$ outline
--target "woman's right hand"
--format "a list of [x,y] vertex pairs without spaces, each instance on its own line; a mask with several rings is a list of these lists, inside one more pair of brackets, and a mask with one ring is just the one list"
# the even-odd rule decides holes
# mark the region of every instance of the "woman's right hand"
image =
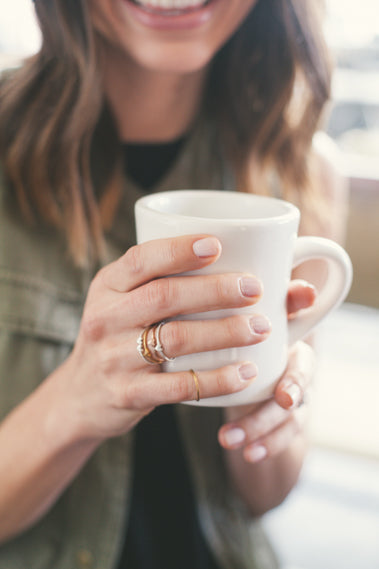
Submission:
[[[99,270],[90,287],[76,344],[71,355],[65,363],[65,381],[62,407],[78,439],[100,440],[127,432],[145,415],[160,404],[193,400],[197,394],[192,375],[188,372],[162,373],[160,366],[146,363],[137,351],[137,338],[146,326],[181,314],[252,305],[258,301],[262,292],[262,285],[253,275],[237,274],[178,276],[178,273],[199,269],[214,262],[222,251],[217,238],[206,236],[185,236],[177,238],[152,241],[131,248],[121,258]],[[253,344],[265,340],[271,327],[265,317],[244,314],[217,320],[168,322],[161,328],[161,339],[166,355],[170,357],[203,351]],[[220,369],[198,373],[202,398],[237,392],[245,388],[256,375],[254,362],[241,362]]]
[[[156,405],[194,399],[196,395],[194,380],[190,372],[164,373],[159,366],[146,363],[137,350],[136,341],[146,326],[185,313],[252,305],[258,300],[262,290],[261,285],[253,276],[240,274],[177,276],[181,272],[199,269],[215,261],[221,253],[220,242],[208,236],[187,236],[168,240],[154,241],[131,248],[121,258],[100,270],[90,286],[76,343],[70,356],[28,397],[17,406],[0,425],[0,543],[32,525],[48,511],[104,439],[126,433]],[[162,327],[160,337],[167,357],[226,347],[253,344],[265,338],[268,324],[264,317],[256,316],[251,320],[247,314],[218,320],[169,322]],[[254,364],[243,363],[198,374],[201,398],[241,391],[256,373]]]

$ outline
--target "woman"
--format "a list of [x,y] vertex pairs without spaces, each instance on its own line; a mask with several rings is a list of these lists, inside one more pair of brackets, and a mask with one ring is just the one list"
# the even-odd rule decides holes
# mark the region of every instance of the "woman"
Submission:
[[[135,343],[148,325],[182,313],[255,304],[262,293],[262,284],[252,275],[219,275],[215,281],[200,277],[195,288],[175,279],[174,274],[215,262],[221,246],[214,236],[198,235],[134,246],[133,203],[143,192],[184,187],[235,188],[256,192],[271,192],[296,202],[303,209],[303,232],[315,230],[332,237],[334,207],[342,201],[311,147],[312,138],[329,92],[329,69],[320,31],[319,9],[317,0],[165,0],[35,0],[43,38],[41,52],[4,78],[0,90],[0,156],[2,165],[0,239],[1,332],[0,523],[0,566],[9,568],[66,569],[76,566],[106,569],[171,567],[222,568],[273,567],[276,563],[259,527],[259,516],[281,502],[297,480],[306,447],[304,393],[312,377],[313,359],[311,347],[299,342],[290,353],[287,371],[278,383],[273,400],[243,408],[205,409],[169,404],[242,390],[258,373],[252,361],[209,372],[166,374],[140,357]],[[189,330],[185,322],[164,324],[160,335],[165,357],[264,341],[271,325],[263,314],[255,319],[214,321],[207,330],[199,324]],[[291,285],[288,300],[289,314],[314,302],[314,287],[299,280]],[[319,224],[323,211],[331,213],[325,224]]]

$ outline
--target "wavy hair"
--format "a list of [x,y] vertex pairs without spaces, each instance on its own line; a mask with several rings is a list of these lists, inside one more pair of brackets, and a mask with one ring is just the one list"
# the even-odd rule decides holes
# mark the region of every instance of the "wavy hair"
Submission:
[[[28,220],[39,220],[62,231],[66,236],[70,253],[78,265],[84,266],[90,258],[99,260],[104,254],[104,231],[111,223],[119,199],[122,177],[120,145],[114,120],[105,100],[102,86],[99,49],[85,0],[35,0],[36,10],[42,34],[42,45],[39,52],[2,80],[0,87],[0,158],[22,214]],[[330,92],[330,62],[322,33],[320,0],[260,0],[240,28],[215,57],[210,69],[204,107],[205,111],[213,116],[220,129],[221,140],[237,177],[239,189],[259,193],[269,191],[269,173],[276,172],[283,188],[283,197],[300,202],[305,187],[309,186],[309,162],[311,142]]]

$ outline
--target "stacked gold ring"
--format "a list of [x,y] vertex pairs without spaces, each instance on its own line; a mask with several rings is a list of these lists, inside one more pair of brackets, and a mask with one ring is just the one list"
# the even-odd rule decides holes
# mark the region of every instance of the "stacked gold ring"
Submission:
[[151,351],[148,344],[148,336],[149,332],[153,329],[155,325],[152,325],[145,328],[141,333],[138,338],[137,343],[137,348],[138,352],[143,359],[148,363],[153,365],[162,363],[164,361],[162,358],[158,357],[153,353]]
[[[166,361],[172,361],[176,358],[170,358],[165,354],[160,338],[160,330],[165,322],[163,321],[158,323],[148,326],[142,330],[137,340],[137,350],[138,352],[145,362],[153,365],[160,364]],[[196,373],[192,368],[189,371],[193,379],[196,394],[195,398],[196,402],[200,400],[200,392],[199,379]],[[149,343],[149,333],[152,333],[151,350]]]
[[[160,338],[160,330],[164,323],[163,321],[149,326],[144,329],[139,336],[137,342],[137,350],[141,357],[148,363],[153,365],[160,364],[166,361],[172,361],[176,358],[170,358],[165,354]],[[148,337],[151,330],[152,334],[152,343],[150,348],[149,344]]]

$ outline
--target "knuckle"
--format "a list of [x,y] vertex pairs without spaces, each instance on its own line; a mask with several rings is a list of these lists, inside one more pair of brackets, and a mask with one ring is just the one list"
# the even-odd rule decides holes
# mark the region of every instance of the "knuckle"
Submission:
[[186,327],[178,322],[174,321],[163,325],[161,332],[161,338],[164,350],[167,355],[176,355],[184,353],[186,347],[188,347],[188,343],[189,339],[186,331]]
[[232,366],[227,366],[217,371],[216,382],[218,390],[221,394],[225,394],[240,390],[241,388],[241,382],[238,377],[236,369]]
[[97,342],[103,338],[105,333],[105,323],[103,319],[99,315],[91,313],[86,313],[83,317],[81,325],[83,335],[86,340],[90,342]]
[[190,400],[194,398],[194,388],[193,383],[189,381],[189,376],[188,371],[177,376],[170,386],[170,400],[177,402],[185,400]]
[[177,240],[175,239],[170,239],[167,241],[167,245],[165,248],[165,252],[166,260],[169,265],[176,265],[178,260],[180,256],[181,249]]
[[147,301],[151,304],[157,307],[160,311],[165,311],[172,305],[174,301],[173,294],[173,288],[170,279],[161,279],[152,281],[146,285],[146,289]]
[[107,272],[108,268],[108,266],[104,266],[97,271],[93,279],[90,284],[89,291],[91,291],[95,288],[97,287],[98,283],[102,283],[104,282],[106,277],[105,276]]
[[125,253],[123,257],[123,261],[127,268],[130,273],[135,276],[139,275],[143,272],[144,268],[144,263],[141,248],[141,246],[135,245],[128,249]]
[[122,409],[134,409],[138,408],[138,402],[140,395],[137,384],[133,382],[126,382],[122,384],[122,388],[118,388],[115,392],[115,406]]
[[230,296],[230,288],[228,285],[228,280],[224,278],[220,277],[216,277],[215,280],[215,284],[214,286],[215,290],[215,294],[218,301],[222,303],[228,300]]
[[123,408],[134,409],[138,408],[143,405],[141,405],[141,390],[139,385],[135,382],[130,382],[125,384],[122,395],[122,400]]
[[107,376],[115,372],[117,368],[117,364],[116,359],[112,350],[108,348],[101,350],[98,356],[98,361],[99,371],[103,374]]
[[226,324],[226,331],[227,337],[232,338],[234,346],[241,346],[250,345],[252,335],[247,323],[245,315],[238,315],[227,319]]

